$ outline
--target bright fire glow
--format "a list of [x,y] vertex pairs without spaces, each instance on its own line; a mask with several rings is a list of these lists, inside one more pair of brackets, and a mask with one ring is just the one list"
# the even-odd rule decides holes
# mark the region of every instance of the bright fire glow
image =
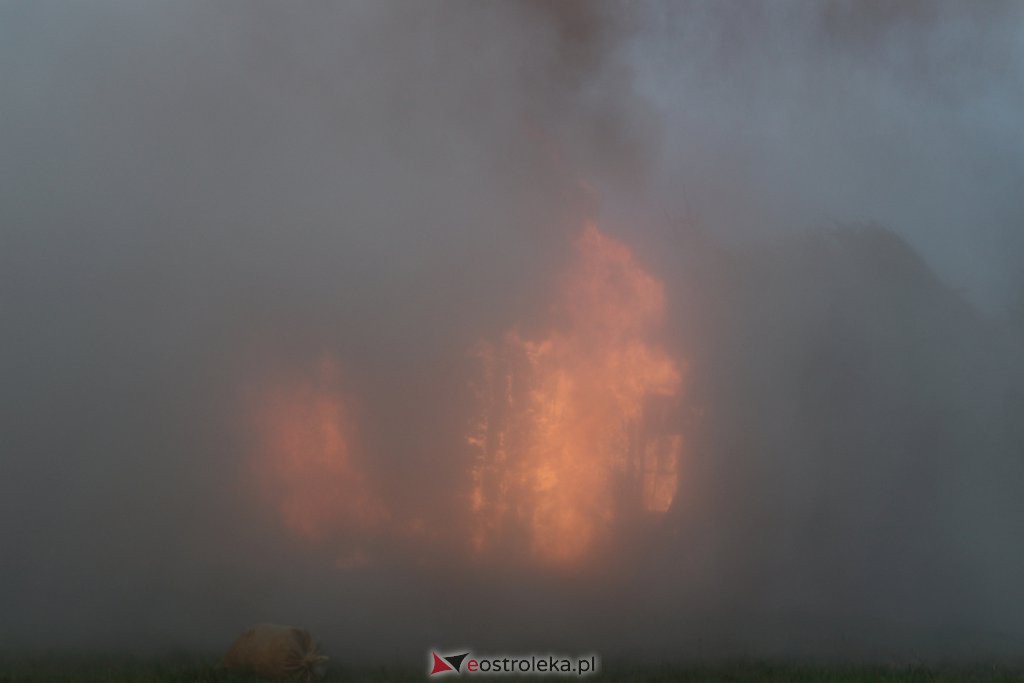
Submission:
[[[676,497],[685,442],[676,428],[684,367],[655,342],[664,318],[664,286],[637,263],[630,249],[589,225],[576,240],[576,252],[552,300],[551,323],[543,334],[529,339],[513,328],[498,343],[479,343],[478,411],[468,438],[472,453],[468,517],[474,550],[529,547],[533,560],[549,566],[573,566],[613,533],[615,524],[669,511]],[[265,499],[276,508],[288,529],[306,539],[325,539],[352,532],[384,533],[405,538],[425,538],[423,518],[396,518],[383,504],[366,472],[351,398],[342,390],[338,365],[326,358],[310,372],[286,377],[259,394],[255,419],[262,447],[253,465]],[[339,568],[361,567],[370,561],[368,553],[357,547],[337,559]]]
[[513,329],[498,343],[482,343],[478,350],[483,376],[477,387],[481,411],[467,439],[474,450],[471,503],[476,522],[473,544],[481,551],[510,536],[524,535],[538,561],[556,565],[572,564],[584,556],[609,530],[614,520],[635,511],[666,513],[676,495],[683,439],[669,428],[669,415],[680,391],[683,368],[652,340],[664,318],[664,286],[637,264],[629,248],[588,225],[576,243],[576,255],[555,299],[553,327],[541,339],[526,339]]
[[331,360],[323,360],[311,376],[285,382],[264,393],[258,403],[256,423],[262,432],[263,449],[256,468],[260,485],[265,495],[278,509],[287,528],[306,538],[318,538],[333,532],[367,528],[381,522],[386,511],[368,491],[366,479],[356,460],[356,432],[348,400],[338,387],[338,368]]

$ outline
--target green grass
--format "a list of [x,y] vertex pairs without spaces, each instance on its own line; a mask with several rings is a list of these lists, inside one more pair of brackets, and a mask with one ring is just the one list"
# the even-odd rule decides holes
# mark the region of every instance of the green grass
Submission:
[[[822,681],[836,683],[882,682],[903,683],[944,683],[956,681],[993,682],[1024,681],[1024,670],[990,665],[960,666],[956,667],[823,665],[752,662],[719,663],[721,664],[609,666],[588,681],[605,680],[627,683],[708,683],[712,682],[743,683],[763,682],[770,683]],[[74,683],[240,683],[264,679],[217,670],[215,658],[193,657],[144,658],[83,656],[38,656],[0,657],[0,683],[33,682]],[[341,683],[397,683],[429,680],[424,671],[393,668],[335,668],[329,671],[326,681]],[[503,683],[559,681],[564,683],[577,677],[493,677]],[[460,677],[449,675],[435,680],[451,683]]]

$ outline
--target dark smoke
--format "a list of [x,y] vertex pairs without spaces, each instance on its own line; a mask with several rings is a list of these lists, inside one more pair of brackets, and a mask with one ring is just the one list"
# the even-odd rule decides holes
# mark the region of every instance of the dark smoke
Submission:
[[[460,644],[483,649],[587,650],[660,659],[738,654],[886,658],[1010,656],[1023,635],[1024,505],[1023,230],[1024,17],[1017,3],[902,2],[734,3],[451,2],[442,4],[74,3],[45,1],[0,7],[0,313],[0,544],[0,637],[5,647],[151,650],[220,649],[251,621],[297,622],[320,634],[330,655],[419,662],[426,647]],[[621,529],[619,553],[576,575],[552,574],[514,564],[478,570],[459,553],[471,345],[513,326],[538,324],[573,235],[589,217],[626,244],[667,287],[670,349],[689,364],[686,407],[674,417],[696,454],[679,499],[660,525]],[[244,475],[255,445],[244,407],[246,390],[268,375],[304,372],[326,353],[337,360],[359,409],[369,480],[393,508],[424,517],[444,539],[427,547],[380,536],[355,539],[375,560],[369,567],[339,570],[339,545],[301,542],[250,491]]]

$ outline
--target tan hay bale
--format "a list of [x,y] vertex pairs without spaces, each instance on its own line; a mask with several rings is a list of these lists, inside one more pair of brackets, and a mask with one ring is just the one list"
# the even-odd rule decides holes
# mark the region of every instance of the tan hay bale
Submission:
[[247,672],[274,679],[283,679],[294,677],[307,681],[322,678],[328,657],[321,655],[309,631],[288,626],[269,624],[259,624],[249,629],[238,638],[223,658],[222,666],[228,669]]

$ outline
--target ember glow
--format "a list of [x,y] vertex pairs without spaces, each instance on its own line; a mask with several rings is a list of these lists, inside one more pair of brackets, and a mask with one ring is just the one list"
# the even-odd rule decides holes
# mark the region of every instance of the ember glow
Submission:
[[467,439],[474,450],[471,503],[476,522],[473,544],[481,552],[500,544],[504,536],[525,534],[535,558],[548,565],[573,565],[609,534],[616,518],[640,512],[665,513],[675,498],[684,443],[681,435],[670,431],[668,415],[678,403],[684,367],[654,341],[663,320],[665,303],[663,285],[638,265],[630,249],[590,225],[577,240],[575,257],[556,296],[549,333],[538,339],[525,338],[513,328],[497,343],[481,343],[478,352],[483,374],[477,387],[480,412]]
[[[656,343],[665,308],[663,285],[638,264],[629,248],[588,225],[575,241],[575,253],[554,296],[547,331],[538,338],[526,338],[513,327],[498,343],[478,343],[477,411],[467,438],[471,453],[467,517],[472,551],[482,554],[525,543],[532,561],[547,566],[573,566],[612,534],[615,522],[668,511],[676,497],[684,440],[675,428],[684,366]],[[262,398],[256,418],[263,448],[255,464],[265,499],[278,510],[287,529],[307,539],[324,539],[348,531],[370,531],[395,535],[404,527],[375,496],[361,465],[358,428],[336,364],[326,359],[308,376],[276,383]]]
[[260,487],[266,499],[278,509],[285,525],[293,532],[305,538],[316,539],[338,531],[365,529],[381,522],[386,515],[384,507],[370,494],[366,479],[356,459],[358,432],[351,414],[350,400],[339,387],[339,369],[333,361],[325,358],[308,377],[286,380],[263,394],[258,402],[256,424],[262,435],[262,446],[255,468]]

